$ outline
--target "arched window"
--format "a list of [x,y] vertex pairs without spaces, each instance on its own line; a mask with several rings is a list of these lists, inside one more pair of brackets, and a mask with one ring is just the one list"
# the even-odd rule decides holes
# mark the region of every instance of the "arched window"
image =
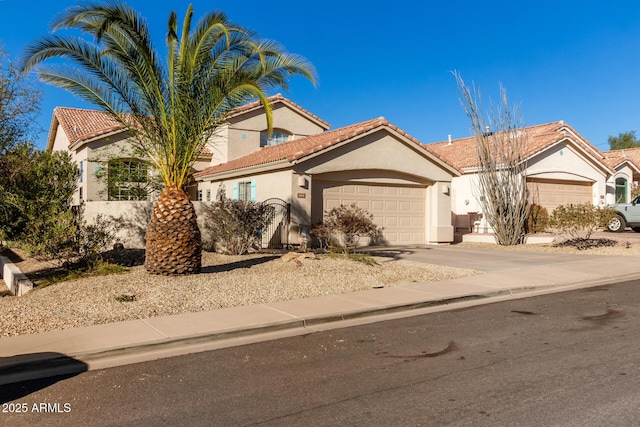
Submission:
[[277,145],[289,141],[291,138],[291,134],[284,130],[280,129],[274,129],[270,137],[268,137],[268,133],[266,130],[261,132],[260,137],[260,147],[263,147]]
[[615,203],[628,203],[627,196],[627,189],[628,183],[625,178],[617,178],[615,182]]

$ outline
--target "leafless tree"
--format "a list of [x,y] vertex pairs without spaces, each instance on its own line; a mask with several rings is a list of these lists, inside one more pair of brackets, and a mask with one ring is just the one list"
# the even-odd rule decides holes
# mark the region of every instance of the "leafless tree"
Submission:
[[526,132],[522,131],[523,124],[520,108],[509,103],[506,90],[500,84],[500,103],[496,105],[491,104],[487,114],[483,111],[481,95],[474,85],[469,89],[458,72],[454,72],[461,98],[461,104],[471,123],[476,139],[476,146],[478,165],[478,181],[475,196],[478,200],[484,217],[494,231],[497,242],[502,245],[513,245],[523,243],[523,229],[527,218],[529,207],[526,179],[527,166],[525,157],[527,142]]

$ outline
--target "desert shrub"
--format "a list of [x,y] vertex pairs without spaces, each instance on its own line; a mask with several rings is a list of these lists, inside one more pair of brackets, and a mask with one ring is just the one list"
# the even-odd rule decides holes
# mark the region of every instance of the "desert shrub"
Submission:
[[[549,220],[549,226],[554,229],[567,234],[574,238],[582,238],[589,239],[592,233],[599,228],[604,227],[616,216],[616,210],[609,208],[600,208],[589,203],[577,204],[561,205],[555,208]],[[579,235],[584,232],[584,236]]]
[[332,240],[332,233],[330,227],[325,223],[321,222],[312,227],[309,231],[311,235],[315,237],[318,241],[321,249],[327,251],[329,250],[333,243]]
[[354,248],[361,237],[368,236],[374,241],[380,237],[382,229],[373,222],[373,215],[353,203],[349,206],[341,205],[325,213],[323,223],[319,224],[312,228],[311,233],[315,235],[318,240],[323,241],[330,247],[333,243],[342,247],[344,252],[348,253],[350,248]]
[[56,261],[66,267],[73,265],[85,267],[94,265],[101,261],[101,253],[109,248],[117,241],[116,234],[118,226],[117,222],[102,215],[97,215],[93,223],[88,223],[83,216],[84,209],[82,205],[71,209],[60,211],[50,217],[41,219],[30,224],[30,231],[26,238],[21,240],[21,246],[33,254],[42,258]]
[[261,246],[261,233],[273,220],[275,211],[274,207],[254,202],[227,199],[223,192],[219,192],[216,201],[209,204],[203,204],[204,216],[204,225],[211,235],[210,246],[221,252],[236,255],[242,255],[254,250],[259,250]]
[[527,217],[525,224],[525,234],[534,233],[538,233],[543,232],[546,230],[549,220],[549,215],[547,209],[541,206],[534,203],[530,205],[529,211]]

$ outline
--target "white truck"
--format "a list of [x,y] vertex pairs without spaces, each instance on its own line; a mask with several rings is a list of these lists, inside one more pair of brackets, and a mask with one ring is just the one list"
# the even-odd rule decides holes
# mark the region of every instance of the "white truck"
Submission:
[[608,223],[608,230],[614,232],[623,232],[626,227],[631,227],[633,231],[640,232],[640,196],[638,196],[630,203],[620,203],[607,206],[614,209],[617,211],[617,216]]

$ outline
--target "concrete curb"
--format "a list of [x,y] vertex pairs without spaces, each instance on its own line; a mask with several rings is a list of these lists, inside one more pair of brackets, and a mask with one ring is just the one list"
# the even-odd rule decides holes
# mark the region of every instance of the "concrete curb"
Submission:
[[471,293],[450,298],[426,299],[421,301],[346,311],[337,314],[312,316],[250,327],[243,327],[176,338],[159,339],[151,342],[114,348],[101,349],[83,354],[42,353],[25,356],[10,357],[0,361],[0,385],[61,375],[75,375],[86,371],[130,364],[244,344],[351,326],[462,308],[573,290],[600,286],[640,279],[640,274],[633,273],[619,276],[615,278],[594,280],[587,282],[562,285],[536,286],[526,286]]

